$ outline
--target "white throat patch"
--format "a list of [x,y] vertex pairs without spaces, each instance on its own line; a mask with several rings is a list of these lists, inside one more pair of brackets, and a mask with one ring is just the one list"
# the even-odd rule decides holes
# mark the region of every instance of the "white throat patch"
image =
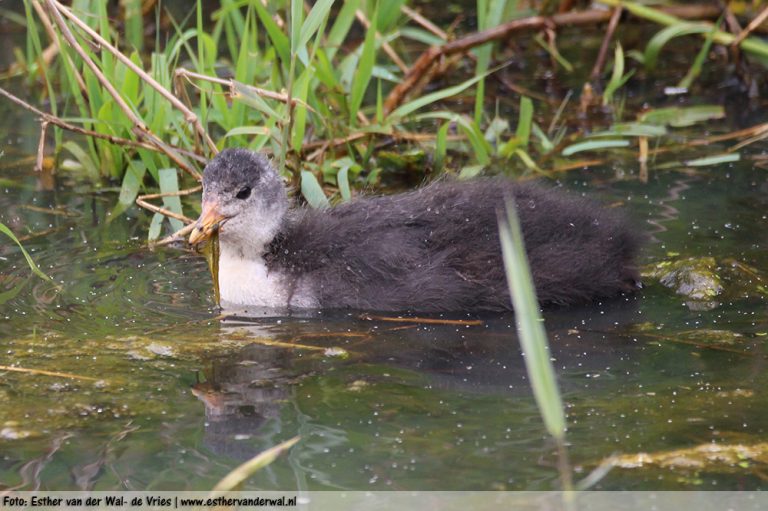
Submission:
[[318,306],[317,300],[306,284],[300,280],[296,283],[291,297],[291,284],[290,279],[280,272],[269,271],[260,254],[253,259],[247,258],[240,251],[222,242],[219,266],[219,282],[221,301],[239,305],[248,305],[257,307],[276,308],[294,307],[301,308],[314,308]]

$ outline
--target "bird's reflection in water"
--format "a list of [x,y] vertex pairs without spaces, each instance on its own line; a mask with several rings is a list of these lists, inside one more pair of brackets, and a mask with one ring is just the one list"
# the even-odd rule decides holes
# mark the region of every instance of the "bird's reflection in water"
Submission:
[[[238,459],[246,459],[260,451],[243,440],[275,436],[275,443],[287,435],[279,432],[283,407],[295,407],[294,390],[304,378],[321,377],[342,366],[350,388],[378,377],[371,373],[372,367],[411,372],[419,377],[419,384],[439,392],[509,396],[530,396],[530,389],[511,314],[483,317],[480,322],[458,318],[428,318],[439,322],[399,321],[395,318],[365,319],[358,313],[305,313],[299,316],[269,317],[258,311],[240,311],[221,323],[221,339],[254,340],[236,353],[204,361],[204,381],[194,386],[193,393],[206,407],[205,444],[216,453]],[[585,384],[584,373],[599,374],[621,365],[623,371],[632,366],[632,354],[646,345],[623,333],[628,326],[639,321],[635,297],[589,308],[549,311],[545,315],[553,360],[564,392],[577,391]],[[599,380],[589,380],[589,386],[600,385]],[[312,428],[324,428],[315,423]]]

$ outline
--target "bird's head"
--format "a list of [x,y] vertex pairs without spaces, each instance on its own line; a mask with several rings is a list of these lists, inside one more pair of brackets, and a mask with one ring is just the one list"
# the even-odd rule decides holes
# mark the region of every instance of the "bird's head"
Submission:
[[194,245],[208,239],[214,232],[218,231],[222,242],[239,246],[244,250],[251,248],[257,250],[261,249],[274,238],[282,222],[288,207],[286,191],[281,179],[276,170],[265,155],[242,149],[226,149],[213,158],[205,168],[203,178],[202,212],[189,239],[190,244]]

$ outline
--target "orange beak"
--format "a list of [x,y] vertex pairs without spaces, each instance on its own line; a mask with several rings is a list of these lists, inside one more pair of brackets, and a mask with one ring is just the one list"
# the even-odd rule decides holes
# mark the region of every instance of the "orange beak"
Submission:
[[202,212],[189,238],[189,244],[195,245],[209,239],[219,229],[221,225],[227,218],[220,213],[218,207],[218,203],[214,202],[204,202],[202,206]]

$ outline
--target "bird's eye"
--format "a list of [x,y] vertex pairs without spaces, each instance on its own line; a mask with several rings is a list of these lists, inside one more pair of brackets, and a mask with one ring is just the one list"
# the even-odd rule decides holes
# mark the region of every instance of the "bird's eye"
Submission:
[[236,195],[236,198],[239,199],[243,200],[248,198],[249,197],[251,192],[251,188],[247,186],[240,188]]

